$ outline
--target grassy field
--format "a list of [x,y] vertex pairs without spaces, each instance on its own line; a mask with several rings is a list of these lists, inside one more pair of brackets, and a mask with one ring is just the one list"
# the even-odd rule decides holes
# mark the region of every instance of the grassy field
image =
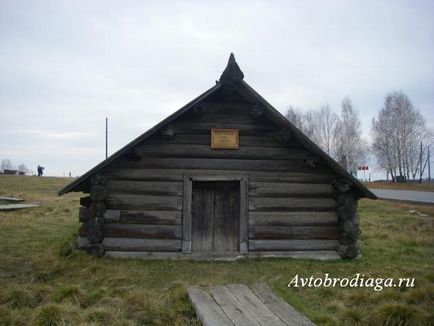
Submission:
[[366,182],[363,184],[369,188],[378,189],[389,189],[404,190],[423,191],[434,192],[434,183],[429,184],[409,183],[402,183],[382,182]]
[[[434,208],[375,201],[362,200],[360,206],[362,235],[361,244],[363,258],[358,260],[325,262],[287,259],[259,259],[230,262],[151,261],[135,260],[96,259],[74,249],[74,240],[78,227],[78,193],[57,198],[56,191],[70,180],[59,178],[15,177],[0,176],[0,195],[20,197],[41,203],[42,207],[11,212],[0,212],[0,325],[199,325],[186,294],[186,286],[193,285],[225,284],[235,282],[249,284],[259,281],[267,282],[277,293],[319,325],[434,325]],[[416,279],[414,288],[390,288],[377,292],[370,288],[288,288],[287,284],[298,273],[300,277],[321,276],[327,272],[332,277],[352,277],[357,273],[370,277],[412,277]]]

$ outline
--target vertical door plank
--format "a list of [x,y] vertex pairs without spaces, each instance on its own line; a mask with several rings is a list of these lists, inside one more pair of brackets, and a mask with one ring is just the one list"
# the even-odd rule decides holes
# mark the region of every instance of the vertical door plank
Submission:
[[240,209],[239,211],[240,203],[239,205],[240,197],[239,182],[218,182],[215,187],[214,216],[214,252],[239,251],[239,217]]
[[193,182],[192,201],[192,247],[193,251],[211,251],[213,246],[212,220],[213,212],[213,200],[214,202],[213,190],[208,188],[205,182]]

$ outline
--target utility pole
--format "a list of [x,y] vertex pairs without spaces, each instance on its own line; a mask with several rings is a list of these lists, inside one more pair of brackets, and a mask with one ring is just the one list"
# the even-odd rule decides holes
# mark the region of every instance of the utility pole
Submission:
[[431,183],[431,176],[430,161],[430,148],[428,145],[428,183]]
[[423,165],[422,159],[423,145],[421,140],[420,147],[420,184],[422,184],[422,180],[423,172],[422,163]]
[[108,119],[106,116],[105,125],[105,157],[107,160],[108,154]]

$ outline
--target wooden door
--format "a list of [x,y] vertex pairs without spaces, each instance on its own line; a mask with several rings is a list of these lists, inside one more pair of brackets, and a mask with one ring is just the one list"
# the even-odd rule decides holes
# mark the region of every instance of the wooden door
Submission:
[[236,181],[194,181],[192,188],[192,203],[191,207],[192,223],[192,251],[197,252],[239,252],[239,232],[240,210],[240,183]]

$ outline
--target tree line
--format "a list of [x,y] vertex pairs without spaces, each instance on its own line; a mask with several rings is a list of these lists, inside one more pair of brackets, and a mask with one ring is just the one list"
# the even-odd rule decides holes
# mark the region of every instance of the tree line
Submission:
[[26,166],[25,164],[21,164],[16,167],[13,162],[9,159],[2,159],[0,163],[0,171],[2,172],[5,170],[16,170],[20,172],[27,173],[29,172],[29,170]]
[[[296,107],[290,106],[286,113],[286,117],[300,130],[345,168],[354,174],[359,166],[365,164],[370,153],[374,156],[379,167],[386,172],[387,178],[391,177],[395,181],[399,178],[406,180],[414,180],[420,169],[421,155],[421,142],[429,146],[434,133],[427,128],[425,119],[418,109],[414,107],[407,95],[400,91],[386,94],[384,102],[376,117],[371,120],[371,133],[372,141],[370,145],[362,136],[361,124],[358,111],[354,107],[350,98],[346,97],[341,101],[340,114],[333,112],[328,104],[323,105],[318,109],[302,110]],[[422,150],[427,150],[425,145]]]

